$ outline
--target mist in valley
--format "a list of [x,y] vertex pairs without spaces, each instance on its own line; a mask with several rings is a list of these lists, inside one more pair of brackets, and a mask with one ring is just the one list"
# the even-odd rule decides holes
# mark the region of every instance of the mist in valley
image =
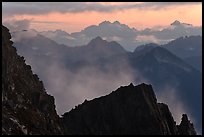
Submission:
[[[18,54],[25,55],[26,61],[27,64],[31,65],[33,72],[39,75],[39,77],[43,82],[46,89],[49,94],[53,95],[55,99],[56,109],[58,114],[61,115],[69,111],[76,106],[84,102],[84,100],[89,100],[106,95],[114,91],[121,86],[125,86],[131,83],[135,85],[142,83],[152,84],[150,80],[143,76],[141,72],[135,68],[125,59],[115,63],[116,64],[106,64],[106,69],[104,70],[100,67],[96,65],[91,65],[87,64],[77,67],[73,70],[71,70],[67,67],[73,64],[65,64],[66,58],[64,63],[59,60],[52,60],[47,62],[43,59],[36,58],[29,55],[29,53],[22,53],[22,52]],[[153,85],[153,89],[157,97],[158,102],[162,102],[168,104],[170,110],[177,124],[180,124],[182,114],[187,113],[190,119],[193,123],[197,123],[194,117],[193,117],[189,108],[187,108],[178,94],[177,88],[170,85],[164,86],[165,87],[155,89]],[[31,38],[37,35],[36,31],[29,29],[29,22],[25,21],[14,22],[13,24],[7,25],[11,28],[12,39],[14,42],[20,42],[23,40]],[[37,50],[37,48],[33,47],[32,50]],[[50,57],[46,55],[46,59]],[[28,30],[25,32],[21,30]],[[19,33],[13,33],[17,31]],[[26,56],[30,56],[28,59]]]

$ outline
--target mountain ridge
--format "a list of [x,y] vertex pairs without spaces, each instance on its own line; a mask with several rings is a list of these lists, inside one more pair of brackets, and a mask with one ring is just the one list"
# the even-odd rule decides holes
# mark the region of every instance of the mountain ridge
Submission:
[[151,86],[143,83],[135,86],[131,83],[130,85],[126,86],[122,86],[116,90],[107,95],[88,101],[86,100],[81,104],[77,106],[69,112],[65,113],[62,118],[63,120],[68,134],[72,134],[83,135],[81,134],[90,135],[112,135],[116,134],[117,135],[124,134],[129,135],[133,134],[138,135],[182,135],[186,134],[191,135],[195,135],[196,133],[192,124],[189,122],[186,116],[182,123],[188,122],[190,126],[185,132],[182,124],[177,126],[174,121],[170,111],[169,112],[168,106],[162,103],[157,104],[157,99]]
[[46,31],[40,32],[38,33],[44,35],[44,36],[56,41],[59,44],[63,44],[72,47],[76,47],[81,45],[85,45],[92,39],[97,36],[99,36],[108,41],[116,41],[120,44],[128,51],[134,51],[134,49],[140,45],[145,44],[151,42],[156,42],[161,45],[161,44],[165,44],[172,40],[174,40],[182,36],[201,35],[202,37],[202,26],[193,26],[186,23],[183,23],[179,21],[175,21],[174,24],[179,24],[177,25],[169,25],[159,30],[157,29],[151,28],[146,28],[142,30],[137,30],[136,28],[132,28],[125,24],[123,24],[118,21],[113,22],[107,21],[103,21],[105,22],[102,22],[97,25],[92,25],[88,26],[81,30],[77,32],[75,32],[69,33],[62,30],[50,31]]

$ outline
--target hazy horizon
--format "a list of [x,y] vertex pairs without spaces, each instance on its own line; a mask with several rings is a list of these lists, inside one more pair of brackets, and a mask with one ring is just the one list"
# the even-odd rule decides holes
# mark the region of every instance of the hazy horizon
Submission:
[[35,29],[38,31],[56,30],[59,29],[63,30],[69,33],[77,32],[82,30],[88,26],[93,25],[97,25],[104,21],[109,21],[111,22],[118,21],[122,24],[127,24],[130,28],[134,28],[138,30],[142,30],[146,28],[151,28],[158,29],[166,27],[171,23],[176,20],[187,23],[191,24],[194,26],[202,26],[202,2],[180,2],[162,2],[121,2],[68,2],[64,3],[60,2],[59,3],[33,2],[2,2],[2,22],[16,20],[26,20],[30,21],[30,29]]

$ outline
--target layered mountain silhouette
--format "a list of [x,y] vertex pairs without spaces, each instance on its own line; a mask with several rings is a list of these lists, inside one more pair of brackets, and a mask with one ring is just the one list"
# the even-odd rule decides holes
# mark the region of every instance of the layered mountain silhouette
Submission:
[[[184,59],[180,58],[163,47],[166,45],[161,46],[152,43],[138,48],[133,52],[128,52],[123,49],[121,45],[116,42],[108,42],[99,37],[92,40],[86,45],[78,47],[67,47],[64,45],[60,45],[49,39],[41,35],[41,43],[37,42],[37,39],[25,40],[18,42],[14,43],[14,45],[17,49],[18,53],[26,57],[26,62],[32,66],[34,72],[37,73],[44,82],[46,87],[49,89],[50,84],[46,82],[54,78],[47,74],[47,68],[52,67],[52,64],[56,64],[63,69],[66,73],[70,73],[80,74],[81,70],[91,69],[98,70],[93,72],[89,75],[94,75],[97,71],[102,72],[105,74],[112,74],[116,76],[125,71],[132,75],[135,83],[142,82],[146,82],[151,83],[156,90],[157,93],[162,93],[165,88],[170,87],[174,90],[176,95],[178,96],[178,100],[185,104],[193,117],[196,119],[195,127],[201,129],[202,111],[202,104],[201,106],[202,99],[201,95],[202,87],[202,80],[201,73],[196,69],[184,61]],[[50,47],[44,43],[54,43],[56,44],[52,44],[52,48],[53,54],[48,54],[51,49],[42,47]],[[67,86],[69,87],[73,81],[70,79]],[[90,77],[85,75],[79,79],[86,80],[85,77]],[[71,94],[75,91],[66,91]],[[71,101],[67,100],[68,104],[72,104]],[[37,47],[38,50],[33,49],[32,47]],[[28,43],[32,43],[29,47]],[[185,39],[181,40],[185,42]],[[57,100],[61,100],[58,97]],[[57,52],[53,52],[56,50]]]
[[[90,101],[85,100],[85,102],[69,112],[65,113],[61,119],[59,117],[56,113],[53,97],[47,94],[42,82],[39,79],[37,75],[32,73],[30,66],[25,64],[24,58],[17,55],[16,50],[12,45],[11,36],[8,29],[2,26],[2,103],[2,135],[37,135],[44,134],[42,135],[63,134],[137,134],[166,135],[195,135],[196,132],[192,123],[188,119],[187,115],[183,114],[182,120],[180,125],[177,126],[168,108],[168,106],[162,103],[157,103],[157,100],[151,85],[142,84],[137,86],[130,84],[129,86],[121,87],[110,94]],[[101,38],[96,38],[94,42],[101,41]]]
[[[190,24],[186,23],[183,23],[177,20],[164,27],[154,28],[145,28],[142,30],[137,30],[136,28],[132,28],[129,26],[118,21],[111,22],[109,21],[104,21],[100,23],[97,25],[91,25],[78,32],[74,32],[72,33],[66,32],[63,30],[59,30],[51,31],[51,30],[39,32],[35,30],[30,30],[25,32],[21,32],[21,34],[25,33],[24,37],[28,36],[28,33],[31,32],[39,34],[51,39],[55,41],[59,44],[63,44],[72,47],[74,47],[88,44],[90,40],[94,39],[97,35],[108,41],[115,41],[122,45],[125,50],[130,51],[134,51],[135,48],[140,45],[147,44],[152,42],[155,43],[155,42],[160,45],[165,44],[180,37],[196,35],[198,35],[202,36],[202,26],[194,26]],[[17,26],[10,27],[12,26],[8,25],[11,29],[16,27]]]

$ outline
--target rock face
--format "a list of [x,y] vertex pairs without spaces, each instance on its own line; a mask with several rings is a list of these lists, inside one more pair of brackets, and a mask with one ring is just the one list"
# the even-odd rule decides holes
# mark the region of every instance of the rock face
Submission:
[[147,135],[171,135],[196,134],[192,124],[187,120],[183,119],[180,125],[176,126],[176,123],[173,118],[170,111],[169,112],[168,106],[162,103],[157,103],[157,100],[151,85],[142,84],[137,86],[130,84],[129,86],[121,87],[115,91],[108,95],[98,98],[94,99],[90,101],[85,100],[85,102],[73,109],[69,112],[65,113],[62,118],[65,125],[67,134],[92,134],[96,135],[119,134],[124,134]]
[[11,36],[8,29],[2,25],[2,134],[4,135],[21,134],[19,135],[48,134],[63,134],[63,130],[62,123],[59,117],[56,112],[55,107],[54,100],[53,96],[48,95],[45,90],[42,81],[40,81],[37,75],[32,73],[30,66],[25,64],[24,58],[17,55],[16,50],[12,45]]

